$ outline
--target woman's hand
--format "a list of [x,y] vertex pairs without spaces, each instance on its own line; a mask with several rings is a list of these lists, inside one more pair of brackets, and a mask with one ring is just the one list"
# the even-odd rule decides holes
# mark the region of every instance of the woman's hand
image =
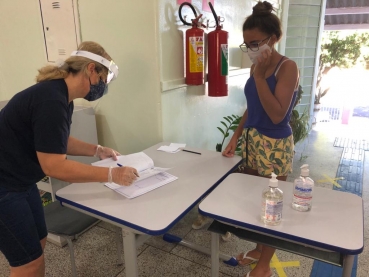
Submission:
[[236,149],[237,147],[237,139],[234,139],[232,138],[225,149],[223,150],[222,155],[228,157],[233,157]]
[[120,153],[110,148],[101,146],[102,145],[98,145],[96,151],[95,157],[97,157],[101,160],[108,158],[113,158],[113,160],[117,160],[117,156],[121,155]]
[[267,49],[268,50],[263,51],[259,57],[257,57],[258,62],[254,72],[254,78],[260,78],[265,79],[266,77],[265,75],[268,68],[270,64],[271,60],[271,50]]
[[125,186],[129,186],[130,185],[136,180],[139,175],[136,169],[131,167],[127,167],[123,166],[124,167],[120,167],[112,168],[111,173],[112,177],[112,181],[117,184]]

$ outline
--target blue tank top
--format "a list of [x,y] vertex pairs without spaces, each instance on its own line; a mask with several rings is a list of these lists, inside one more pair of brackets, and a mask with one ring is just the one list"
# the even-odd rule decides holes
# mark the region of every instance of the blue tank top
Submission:
[[[293,97],[291,103],[284,119],[278,124],[274,124],[265,111],[261,103],[257,92],[255,80],[253,74],[247,81],[245,86],[244,91],[246,98],[247,103],[248,117],[244,125],[244,128],[254,128],[260,133],[271,138],[279,139],[287,137],[292,134],[292,130],[289,123],[291,116],[293,105],[295,101],[297,93],[297,89],[293,94]],[[274,95],[277,82],[276,73],[279,68],[282,61],[284,57],[282,57],[272,75],[266,79],[268,85],[273,95]]]

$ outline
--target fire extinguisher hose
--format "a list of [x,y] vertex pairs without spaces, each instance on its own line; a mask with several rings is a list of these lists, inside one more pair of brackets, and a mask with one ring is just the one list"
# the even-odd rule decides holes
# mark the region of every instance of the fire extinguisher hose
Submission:
[[210,3],[212,2],[208,2],[208,3],[213,15],[216,22],[216,26],[218,27],[219,26],[219,22],[218,17],[214,9],[212,4]]
[[182,16],[182,10],[183,6],[187,5],[188,6],[191,8],[195,16],[195,18],[197,18],[197,14],[195,9],[194,8],[191,3],[187,2],[184,2],[180,5],[179,10],[179,17],[183,24],[188,26],[192,26],[192,23],[189,23],[184,20]]

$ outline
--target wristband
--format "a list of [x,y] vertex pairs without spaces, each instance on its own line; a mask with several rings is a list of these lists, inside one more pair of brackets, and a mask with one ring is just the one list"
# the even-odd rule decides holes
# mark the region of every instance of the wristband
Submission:
[[108,177],[108,183],[112,183],[113,182],[112,179],[112,168],[114,167],[110,166],[109,168]]
[[100,145],[97,145],[96,150],[94,157],[99,157],[98,154],[99,147],[100,148],[104,148]]

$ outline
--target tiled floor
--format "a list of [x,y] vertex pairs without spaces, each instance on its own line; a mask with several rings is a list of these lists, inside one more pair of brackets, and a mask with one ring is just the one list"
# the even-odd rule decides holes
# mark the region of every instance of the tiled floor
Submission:
[[[164,242],[161,237],[153,237],[138,249],[138,258],[139,276],[161,277],[166,276],[210,276],[210,257],[182,246]],[[362,138],[363,131],[345,126],[334,128],[327,123],[320,122],[312,132],[308,140],[304,145],[299,145],[296,149],[293,174],[289,175],[289,180],[293,180],[300,172],[299,167],[305,163],[309,163],[311,176],[318,186],[332,189],[332,184],[325,180],[324,175],[335,178],[343,148],[333,146],[336,137],[351,137]],[[79,276],[95,277],[100,276],[112,276],[125,277],[124,265],[117,266],[116,247],[114,236],[114,226],[101,222],[81,236],[75,243],[75,257]],[[280,277],[287,276],[306,277],[310,276],[313,260],[278,250],[272,261],[276,275]],[[363,196],[365,217],[364,228],[364,241],[365,245],[364,252],[359,256],[357,277],[369,277],[369,183],[369,173],[368,151],[364,164]],[[46,263],[46,276],[71,276],[68,247],[61,248],[47,242],[45,253]],[[210,233],[205,230],[192,230],[191,225],[197,214],[195,208],[169,232],[199,245],[210,247]],[[233,236],[230,242],[220,242],[221,251],[230,255],[235,255],[240,252],[252,249],[253,244],[239,239]],[[250,268],[235,267],[220,265],[220,276],[243,276]],[[9,276],[9,270],[4,256],[0,252],[0,277]],[[361,127],[368,126],[369,122],[360,122]]]

